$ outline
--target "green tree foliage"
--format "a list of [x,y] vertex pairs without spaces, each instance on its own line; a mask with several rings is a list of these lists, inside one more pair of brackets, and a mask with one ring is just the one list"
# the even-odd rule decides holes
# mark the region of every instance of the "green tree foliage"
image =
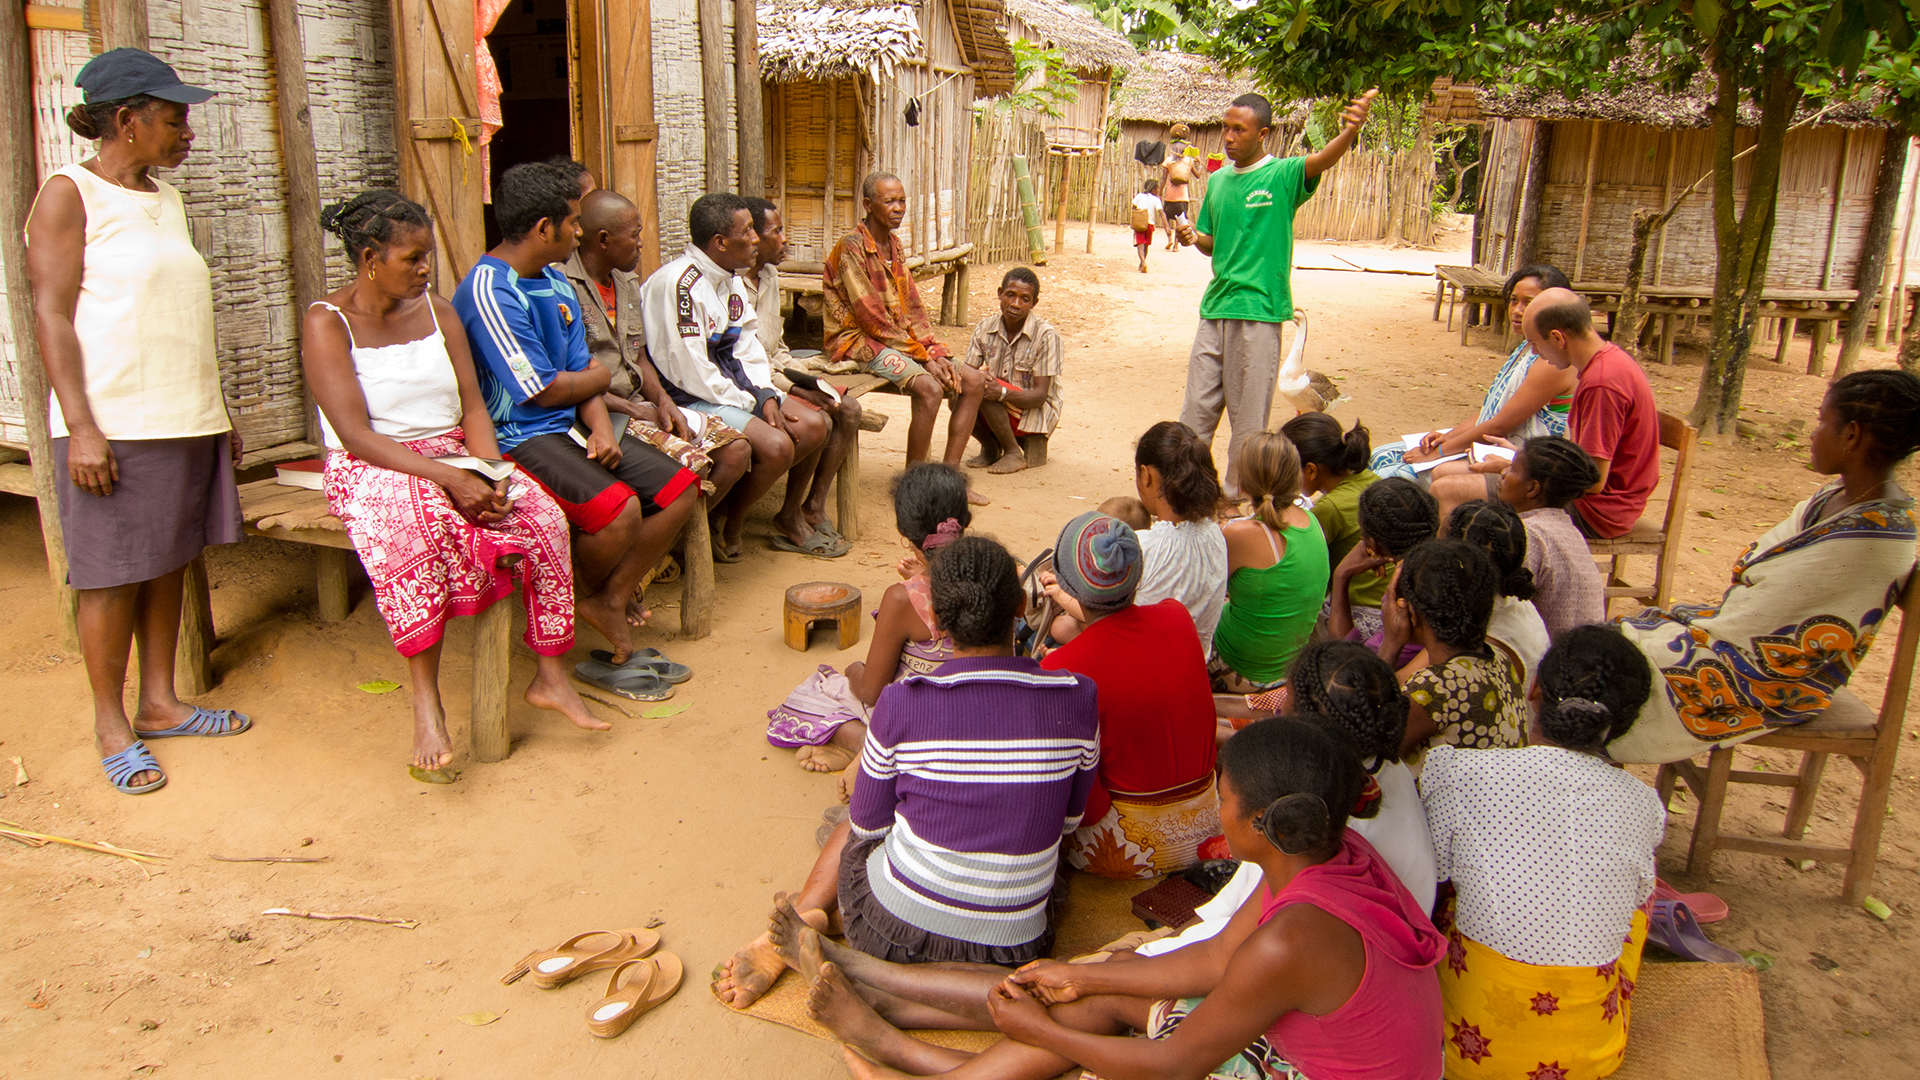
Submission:
[[1065,105],[1073,103],[1077,93],[1076,81],[1060,50],[1017,39],[1011,42],[1015,66],[1015,90],[997,102],[997,106],[1006,109],[1032,112],[1051,117],[1061,116]]
[[1226,0],[1077,0],[1110,28],[1128,37],[1136,49],[1144,50],[1156,49],[1201,52],[1206,49],[1219,25],[1237,9]]

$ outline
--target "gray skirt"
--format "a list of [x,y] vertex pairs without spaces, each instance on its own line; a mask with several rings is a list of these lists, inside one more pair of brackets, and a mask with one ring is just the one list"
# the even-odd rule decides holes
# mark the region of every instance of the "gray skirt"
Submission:
[[51,439],[60,520],[69,562],[68,583],[75,589],[108,588],[152,580],[185,566],[209,545],[238,542],[244,534],[228,434],[158,440],[108,440],[118,466],[119,479],[109,496],[95,496],[74,487],[68,467],[69,438]]

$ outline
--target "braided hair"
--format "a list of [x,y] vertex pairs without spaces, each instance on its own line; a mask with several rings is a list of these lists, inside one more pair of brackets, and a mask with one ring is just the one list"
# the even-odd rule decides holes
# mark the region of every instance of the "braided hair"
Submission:
[[1221,485],[1209,446],[1185,425],[1176,421],[1161,421],[1148,429],[1137,442],[1135,459],[1136,467],[1154,467],[1160,472],[1163,494],[1170,507],[1183,520],[1197,520],[1213,515],[1222,500]]
[[1283,433],[1262,431],[1249,438],[1242,449],[1239,461],[1239,478],[1242,491],[1253,502],[1255,515],[1265,524],[1276,531],[1284,530],[1283,514],[1301,492],[1301,463],[1296,449]]
[[376,187],[346,202],[329,205],[321,210],[320,225],[322,229],[340,238],[349,260],[358,265],[363,253],[370,249],[382,252],[393,239],[398,228],[431,228],[431,220],[423,206],[395,190]]
[[1828,391],[1827,400],[1844,423],[1858,423],[1873,443],[1876,464],[1889,467],[1903,460],[1920,447],[1920,379],[1908,372],[1896,370],[1871,370],[1855,372],[1836,381]]
[[[1254,723],[1235,734],[1222,748],[1218,759],[1224,776],[1256,829],[1281,851],[1291,854],[1306,852],[1329,858],[1339,850],[1349,817],[1365,791],[1366,775],[1360,764],[1360,752],[1352,737],[1335,722],[1318,715],[1289,715]],[[1367,817],[1377,810],[1377,805],[1362,813]]]
[[1358,419],[1352,429],[1343,434],[1339,422],[1331,416],[1320,412],[1308,412],[1297,416],[1282,426],[1281,433],[1296,446],[1302,464],[1314,464],[1324,473],[1339,476],[1357,472],[1367,467],[1372,451],[1369,432]]
[[1475,500],[1457,506],[1448,519],[1447,532],[1449,536],[1481,547],[1489,556],[1500,578],[1500,594],[1522,600],[1531,600],[1537,592],[1532,572],[1526,567],[1527,537],[1524,523],[1512,506],[1496,500]]
[[1420,544],[1402,561],[1397,586],[1398,596],[1406,601],[1441,643],[1464,652],[1485,652],[1485,636],[1500,576],[1485,551],[1473,544],[1455,539],[1433,539]]
[[1362,492],[1358,501],[1358,523],[1361,533],[1388,557],[1399,559],[1422,542],[1432,539],[1438,531],[1438,503],[1432,495],[1412,480],[1396,477],[1375,481]]
[[1539,436],[1525,441],[1515,458],[1528,479],[1541,484],[1540,499],[1549,507],[1564,508],[1600,481],[1599,467],[1581,446],[1571,440],[1557,436]]
[[967,480],[956,468],[940,463],[924,462],[910,466],[895,478],[892,489],[897,531],[917,548],[924,550],[927,537],[938,531],[950,519],[963,531],[971,522],[971,512],[967,502]]
[[929,573],[932,605],[937,623],[951,636],[956,646],[963,648],[981,648],[1012,643],[1014,624],[1024,596],[1014,558],[999,544],[983,537],[963,537],[945,546],[932,558]]
[[1288,675],[1293,712],[1301,714],[1321,714],[1341,726],[1353,737],[1364,754],[1375,762],[1367,771],[1376,772],[1382,764],[1398,760],[1411,704],[1389,664],[1359,642],[1339,640],[1309,644],[1298,653]]
[[87,141],[97,141],[114,137],[118,133],[117,116],[122,108],[130,110],[129,120],[157,104],[160,99],[146,94],[136,94],[131,96],[112,100],[74,104],[65,115],[65,123],[74,134]]
[[1585,625],[1563,632],[1544,656],[1538,668],[1538,714],[1541,730],[1553,743],[1569,749],[1597,751],[1628,732],[1651,693],[1652,671],[1646,656],[1617,630],[1607,625]]

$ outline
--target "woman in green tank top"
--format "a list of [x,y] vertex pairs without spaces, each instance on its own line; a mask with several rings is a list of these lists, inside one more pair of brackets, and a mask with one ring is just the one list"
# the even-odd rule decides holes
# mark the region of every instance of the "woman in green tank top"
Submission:
[[1224,526],[1229,558],[1228,598],[1215,637],[1217,690],[1242,693],[1265,689],[1283,682],[1295,655],[1307,643],[1329,587],[1330,563],[1327,542],[1315,517],[1295,503],[1300,493],[1301,467],[1297,450],[1284,434],[1264,431],[1248,440],[1238,464],[1242,489],[1254,503],[1254,513]]

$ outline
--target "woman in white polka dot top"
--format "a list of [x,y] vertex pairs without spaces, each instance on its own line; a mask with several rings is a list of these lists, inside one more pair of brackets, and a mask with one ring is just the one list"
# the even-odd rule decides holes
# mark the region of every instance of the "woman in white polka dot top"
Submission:
[[1480,750],[1441,745],[1429,751],[1420,780],[1440,878],[1454,886],[1437,922],[1449,936],[1449,955],[1440,968],[1446,1015],[1446,1075],[1451,1078],[1525,1077],[1550,1064],[1566,1078],[1604,1077],[1616,1069],[1625,1050],[1631,995],[1648,924],[1641,909],[1655,885],[1655,850],[1664,832],[1665,810],[1652,789],[1605,758],[1604,746],[1630,727],[1651,690],[1651,669],[1638,649],[1610,626],[1583,626],[1563,634],[1541,662],[1534,696],[1538,707],[1525,748]]

